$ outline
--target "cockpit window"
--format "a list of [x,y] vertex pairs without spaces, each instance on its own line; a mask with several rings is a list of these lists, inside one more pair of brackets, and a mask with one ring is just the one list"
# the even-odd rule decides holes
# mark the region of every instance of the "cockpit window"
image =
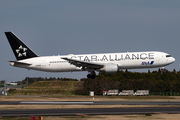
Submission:
[[166,57],[171,57],[171,55],[166,55]]

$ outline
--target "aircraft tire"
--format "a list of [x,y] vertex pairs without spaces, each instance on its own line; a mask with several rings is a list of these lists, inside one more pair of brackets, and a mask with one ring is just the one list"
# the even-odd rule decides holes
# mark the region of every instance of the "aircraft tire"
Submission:
[[95,79],[95,75],[89,74],[88,73],[87,78]]

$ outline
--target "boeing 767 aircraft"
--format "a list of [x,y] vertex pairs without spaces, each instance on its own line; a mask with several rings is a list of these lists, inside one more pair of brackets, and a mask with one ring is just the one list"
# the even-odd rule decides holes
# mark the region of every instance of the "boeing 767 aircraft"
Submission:
[[83,71],[87,71],[90,73],[86,76],[89,78],[95,78],[94,71],[103,71],[107,73],[117,73],[119,70],[124,69],[131,69],[150,68],[163,67],[172,63],[175,62],[175,58],[171,57],[172,56],[168,54],[163,52],[154,51],[138,52],[116,53],[93,54],[86,54],[74,55],[72,54],[60,56],[40,56],[35,53],[24,43],[16,36],[11,32],[5,32],[7,38],[9,42],[17,60],[15,61],[9,61],[11,66],[35,70],[50,72],[64,72]]

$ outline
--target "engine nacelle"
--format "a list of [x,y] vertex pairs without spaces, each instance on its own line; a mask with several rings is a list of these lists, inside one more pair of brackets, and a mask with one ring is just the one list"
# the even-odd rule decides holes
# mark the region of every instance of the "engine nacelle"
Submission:
[[103,71],[107,73],[116,73],[120,70],[119,69],[117,64],[109,63],[110,64],[105,64],[104,67],[99,71]]

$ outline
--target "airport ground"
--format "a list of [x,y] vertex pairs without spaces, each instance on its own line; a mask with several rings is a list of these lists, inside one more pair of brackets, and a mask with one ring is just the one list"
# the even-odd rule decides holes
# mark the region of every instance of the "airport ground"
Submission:
[[179,101],[180,103],[180,96],[105,96],[99,95],[101,96],[95,95],[96,96],[79,95],[47,95],[10,95],[8,96],[0,96],[0,101]]
[[78,105],[72,104],[74,105],[55,104],[47,105],[49,104],[44,105],[44,104],[21,104],[10,104],[12,105],[4,104],[0,105],[0,110],[19,109],[55,109],[74,108],[115,108],[120,107],[118,108],[125,107],[177,107],[175,106],[180,107],[180,103],[179,105],[169,105],[171,104],[165,105],[159,105],[151,104],[153,105],[147,104],[142,105],[138,104],[113,104],[113,101],[115,102],[118,101],[139,101],[144,102],[142,101],[167,102],[180,102],[180,96],[56,96],[58,95],[50,96],[40,96],[36,95],[32,96],[26,95],[19,95],[15,96],[0,96],[0,102],[3,101],[26,101],[67,101],[80,101],[84,102],[89,101],[95,102],[100,101],[111,101],[112,103],[112,104],[102,104],[95,105],[97,104],[85,105],[87,104]]
[[[15,96],[0,96],[0,102],[3,101],[113,101],[111,102],[120,101],[146,101],[173,102],[180,102],[180,96],[92,96],[64,96],[58,96],[56,95],[52,96],[33,95],[35,96],[27,95],[17,95]],[[159,113],[151,114],[151,116],[146,116],[145,112],[144,114],[140,114],[122,115],[94,115],[78,114],[75,116],[46,116],[42,117],[45,118],[42,120],[50,120],[48,119],[57,120],[84,120],[107,120],[112,119],[117,120],[115,119],[130,120],[140,120],[159,119],[169,120],[170,119],[175,120],[179,120],[180,116],[180,114],[175,114]],[[23,110],[32,109],[65,109],[90,108],[122,108],[143,107],[180,107],[180,105],[120,105],[122,104],[114,105],[64,105],[56,104],[54,105],[0,105],[0,110],[16,110],[25,109]],[[14,120],[18,119],[18,120],[22,119],[23,120],[29,119],[29,117],[22,118],[14,117],[13,117]],[[6,118],[2,117],[4,118],[0,118],[0,120],[9,120],[13,118]]]
[[[90,116],[86,115],[72,116],[55,116],[43,117],[43,120],[179,120],[180,116],[180,114],[152,114],[151,116],[141,115],[100,115]],[[0,118],[0,120],[29,120],[29,117],[7,117],[5,118]]]
[[71,116],[65,117],[67,116],[53,117],[44,117],[44,119],[42,120],[51,120],[49,119],[54,120],[161,120],[159,119],[168,120],[179,120],[180,116],[180,114],[154,114],[150,116],[142,115],[106,115],[90,116],[85,115],[83,116]]
[[[61,86],[57,85],[57,81],[53,82],[51,82],[52,86],[49,86],[50,83],[44,84],[47,82],[38,82],[35,84],[30,85],[24,88],[19,90],[13,91],[7,96],[0,96],[0,103],[4,102],[5,101],[9,102],[28,101],[52,101],[50,102],[63,101],[71,102],[76,101],[82,101],[86,102],[90,101],[97,102],[106,101],[110,101],[114,103],[118,101],[133,101],[142,102],[146,101],[155,102],[179,102],[179,104],[173,105],[167,104],[169,105],[161,105],[151,104],[153,105],[147,104],[143,105],[137,104],[131,105],[133,104],[101,104],[103,105],[97,104],[99,105],[93,104],[72,105],[66,104],[68,105],[60,104],[0,104],[0,111],[13,110],[17,111],[18,110],[26,111],[27,110],[39,110],[60,109],[92,109],[96,108],[100,109],[115,108],[113,109],[120,108],[140,108],[171,107],[176,107],[180,108],[180,96],[100,96],[94,95],[96,96],[80,95],[73,95],[73,91],[76,87],[76,86],[75,82],[69,81],[71,82],[65,82],[63,81]],[[44,120],[85,120],[107,120],[112,119],[117,120],[115,119],[130,120],[141,120],[158,119],[162,119],[167,120],[171,119],[175,120],[180,118],[180,114],[175,114],[173,113],[169,114],[161,112],[155,112],[150,116],[146,116],[146,113],[141,114],[137,114],[115,115],[101,115],[103,114],[95,115],[81,114],[77,114],[74,116],[68,115],[70,116],[43,116]],[[21,118],[23,117],[2,117],[0,120],[29,120],[29,117]],[[57,94],[52,94],[51,92],[53,89],[56,93]]]

